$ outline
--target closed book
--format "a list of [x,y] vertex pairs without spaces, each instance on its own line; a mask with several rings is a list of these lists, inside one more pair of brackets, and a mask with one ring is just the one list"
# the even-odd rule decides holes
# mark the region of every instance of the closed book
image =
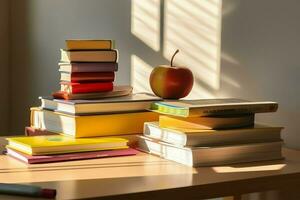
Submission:
[[275,102],[267,101],[257,101],[259,102],[230,98],[224,99],[210,99],[188,100],[175,100],[153,103],[151,109],[151,110],[157,112],[164,114],[182,117],[189,117],[206,116],[223,115],[227,115],[249,113],[255,113],[276,112],[279,105]]
[[25,135],[28,136],[34,136],[49,135],[57,135],[57,133],[50,132],[46,130],[33,128],[34,127],[25,127]]
[[145,93],[134,93],[136,94],[131,94],[124,96],[108,98],[92,100],[70,100],[54,99],[51,97],[40,97],[41,103],[41,107],[48,110],[56,111],[73,115],[83,115],[115,113],[127,112],[140,111],[145,111],[149,109],[152,102],[161,100],[160,98],[151,94]]
[[236,115],[214,116],[192,117],[180,117],[161,115],[159,118],[159,126],[163,128],[167,128],[192,129],[222,129],[237,128],[249,126],[253,126],[254,122],[254,114],[242,114],[240,115]]
[[95,72],[73,73],[68,73],[62,72],[61,75],[61,79],[60,77],[61,82],[62,82],[82,83],[99,82],[113,82],[115,78],[115,73],[113,72]]
[[118,70],[118,63],[114,62],[80,62],[76,63],[59,63],[59,71],[62,72],[74,73],[81,72],[114,72]]
[[83,100],[96,99],[100,99],[116,97],[126,96],[131,94],[133,88],[131,86],[127,86],[125,85],[123,86],[113,86],[113,90],[112,91],[98,92],[88,93],[84,93],[74,94],[62,91],[54,92],[52,95],[53,97],[57,99],[74,100]]
[[160,157],[180,163],[189,166],[197,167],[202,166],[207,166],[224,165],[238,163],[261,161],[280,159],[283,159],[281,152],[282,142],[257,143],[251,144],[246,144],[226,146],[215,146],[211,147],[207,146],[199,147],[180,147],[151,139],[146,137],[140,136],[138,149],[151,154],[160,156]]
[[113,83],[111,82],[105,82],[87,83],[76,83],[66,82],[62,82],[60,83],[61,87],[61,91],[68,93],[77,94],[82,93],[86,93],[101,92],[112,91],[113,89]]
[[36,136],[30,137],[26,136],[24,137],[12,137],[6,138],[8,141],[8,147],[22,152],[29,155],[40,155],[55,154],[59,154],[77,152],[94,151],[99,150],[122,149],[128,148],[127,145],[127,140],[122,138],[112,137],[105,137],[83,138],[77,139],[60,135],[50,135],[48,136]]
[[96,50],[82,51],[78,50],[74,51],[70,51],[61,49],[61,62],[117,62],[118,54],[117,50]]
[[105,50],[113,48],[113,41],[111,40],[87,40],[77,39],[73,39],[71,40],[67,40],[65,41],[66,45],[66,49],[69,50]]
[[275,127],[259,124],[257,124],[253,127],[235,129],[215,130],[206,130],[184,129],[177,129],[163,128],[159,127],[158,122],[146,122],[144,125],[144,135],[150,138],[163,141],[167,143],[173,144],[179,146],[205,146],[228,145],[232,145],[246,143],[272,142],[281,140],[281,133],[282,127]]
[[108,136],[115,135],[138,134],[143,134],[143,126],[144,122],[151,121],[158,121],[158,114],[153,112],[134,112],[130,113],[110,114],[97,115],[79,116],[70,115],[46,110],[42,110],[38,108],[31,108],[31,126],[35,128],[41,129],[45,129],[51,132],[61,133],[67,135],[78,138],[85,137],[91,137]]
[[98,151],[87,152],[71,153],[65,154],[43,155],[29,155],[13,149],[9,148],[7,148],[7,155],[12,157],[29,164],[47,163],[54,162],[68,161],[77,160],[93,159],[110,157],[125,156],[135,155],[139,152],[136,150],[131,148],[123,149],[108,150]]

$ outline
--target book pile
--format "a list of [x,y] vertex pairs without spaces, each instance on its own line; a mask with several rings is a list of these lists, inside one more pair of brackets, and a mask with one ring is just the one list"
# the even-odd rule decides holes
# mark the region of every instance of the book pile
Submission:
[[210,100],[187,100],[156,102],[152,104],[152,110],[161,114],[158,121],[154,122],[146,122],[144,125],[144,135],[139,137],[139,149],[143,151],[157,155],[170,160],[190,166],[208,166],[257,161],[278,159],[282,159],[281,150],[282,146],[281,133],[282,127],[275,127],[254,123],[255,113],[276,112],[278,105],[274,102],[253,102],[237,99],[212,99]]
[[57,92],[49,97],[40,97],[41,103],[41,107],[31,107],[30,127],[25,128],[27,134],[33,137],[28,137],[8,138],[9,144],[7,148],[7,153],[11,156],[28,163],[38,163],[114,156],[134,155],[137,151],[129,147],[135,146],[137,139],[136,134],[142,134],[144,123],[148,121],[157,121],[159,114],[147,110],[149,110],[152,103],[161,99],[151,94],[143,93],[132,94],[132,86],[113,86],[114,74],[118,66],[117,61],[117,51],[111,49],[113,42],[106,40],[95,40],[91,41],[75,40],[67,40],[67,50],[62,50],[62,62],[60,63],[61,81],[61,91]]

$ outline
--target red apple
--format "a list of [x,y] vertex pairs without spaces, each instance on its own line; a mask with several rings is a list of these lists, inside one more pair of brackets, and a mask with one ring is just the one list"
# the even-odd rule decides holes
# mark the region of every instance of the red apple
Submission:
[[153,92],[158,96],[162,98],[169,99],[177,99],[182,98],[188,95],[190,92],[193,86],[194,79],[191,70],[185,67],[175,66],[173,66],[173,60],[175,56],[179,51],[180,50],[176,50],[171,59],[171,64],[170,66],[166,65],[160,65],[154,68],[151,73],[150,78],[150,85]]

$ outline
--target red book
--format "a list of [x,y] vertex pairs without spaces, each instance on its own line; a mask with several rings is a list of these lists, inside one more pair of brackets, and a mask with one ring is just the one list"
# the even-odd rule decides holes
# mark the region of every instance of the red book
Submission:
[[136,150],[131,148],[123,149],[110,150],[98,151],[87,152],[75,153],[60,154],[52,155],[45,155],[31,156],[13,149],[9,148],[7,148],[7,155],[8,155],[24,162],[30,164],[44,163],[55,162],[63,161],[80,160],[98,158],[113,157],[120,156],[124,156],[135,155],[139,152]]
[[113,89],[113,83],[111,82],[105,82],[87,83],[77,83],[65,82],[61,82],[61,91],[74,94],[85,93],[103,92],[112,91]]
[[115,73],[113,72],[94,72],[76,73],[70,73],[62,72],[61,75],[61,79],[59,79],[63,82],[81,83],[90,82],[113,82],[115,77]]

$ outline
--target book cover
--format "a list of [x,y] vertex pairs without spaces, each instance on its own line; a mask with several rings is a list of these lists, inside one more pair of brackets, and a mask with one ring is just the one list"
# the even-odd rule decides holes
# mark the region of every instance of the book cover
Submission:
[[101,92],[112,91],[113,89],[113,83],[111,82],[105,82],[87,83],[74,83],[66,82],[62,82],[60,83],[61,87],[61,91],[68,93],[77,94],[82,93],[86,93]]
[[229,145],[234,145],[238,144],[249,143],[270,142],[281,141],[281,135],[282,127],[276,127],[259,124],[255,124],[254,127],[249,127],[233,129],[213,130],[206,129],[201,130],[189,129],[182,129],[160,128],[158,122],[146,122],[144,125],[144,135],[148,137],[168,143],[180,146],[206,146]]
[[52,111],[44,110],[37,108],[31,108],[31,126],[35,128],[41,129],[45,129],[49,131],[57,133],[61,133],[67,135],[78,138],[85,137],[91,137],[110,136],[117,135],[138,134],[142,134],[144,122],[151,121],[158,121],[158,114],[153,112],[139,112],[119,113],[96,115],[78,116],[70,115]]
[[277,112],[278,104],[275,102],[267,101],[257,102],[231,98],[225,99],[210,99],[188,100],[175,100],[160,102],[153,103],[151,107],[152,111],[164,114],[183,117],[211,116],[216,115],[227,115],[249,113],[256,113],[273,112]]
[[69,73],[61,72],[61,79],[60,77],[61,82],[65,82],[80,83],[100,82],[113,82],[115,78],[115,73],[113,72],[91,72],[77,73],[79,72]]
[[61,50],[61,62],[117,62],[118,57],[118,53],[117,50],[113,49],[114,50],[95,50],[79,51],[81,50],[75,51],[70,51],[62,49]]
[[59,91],[55,92],[52,94],[53,98],[59,99],[72,100],[83,100],[100,99],[116,97],[126,96],[131,94],[133,89],[131,86],[128,86],[124,85],[122,86],[113,86],[113,90],[111,91],[102,92],[86,93],[75,94],[69,93],[63,91]]
[[236,115],[214,116],[192,117],[183,118],[185,117],[180,117],[161,115],[159,118],[159,126],[163,128],[167,128],[192,129],[223,129],[238,128],[242,127],[253,126],[254,122],[254,114],[242,114],[240,115]]
[[114,62],[76,62],[78,63],[72,62],[74,63],[59,63],[59,71],[62,72],[66,72],[70,73],[77,72],[113,72],[118,71],[118,63]]
[[67,161],[78,160],[105,158],[109,157],[128,156],[135,155],[139,152],[136,150],[131,148],[125,149],[108,150],[98,151],[86,152],[74,153],[51,155],[38,155],[34,156],[26,154],[8,147],[7,150],[7,155],[8,155],[24,162],[30,164],[46,163],[55,162]]
[[65,113],[73,115],[87,115],[96,114],[115,113],[126,112],[141,111],[145,111],[149,109],[152,102],[161,100],[160,98],[151,94],[145,93],[134,93],[136,94],[131,94],[124,96],[108,98],[97,99],[93,100],[69,100],[55,99],[51,97],[40,97],[41,103],[41,107],[48,110],[56,111]]
[[29,136],[21,137],[12,137],[6,138],[8,141],[8,147],[22,152],[31,155],[54,154],[68,153],[75,152],[93,151],[98,150],[121,149],[127,148],[127,140],[122,138],[114,137],[104,137],[82,138],[76,139],[71,137],[67,137],[62,135],[48,135],[46,136],[39,136],[27,137]]
[[66,49],[69,50],[108,50],[112,48],[113,48],[113,44],[112,40],[90,40],[75,39],[71,40],[67,40],[65,41],[66,45]]

